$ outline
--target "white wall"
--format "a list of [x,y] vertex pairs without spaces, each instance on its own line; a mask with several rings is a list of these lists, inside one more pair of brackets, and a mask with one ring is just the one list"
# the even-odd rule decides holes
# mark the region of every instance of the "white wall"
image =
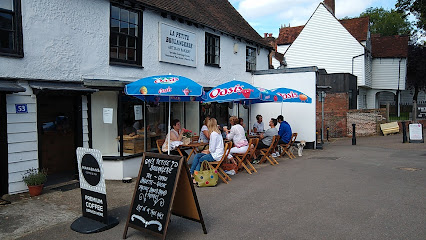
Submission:
[[372,74],[373,80],[372,87],[376,89],[381,89],[398,90],[398,79],[399,81],[399,90],[405,90],[406,70],[406,58],[374,58],[372,62],[373,66]]
[[[99,150],[104,155],[111,155],[115,156],[118,152],[118,140],[116,140],[118,135],[117,116],[117,106],[118,102],[117,98],[117,92],[107,91],[101,91],[92,94],[91,99],[91,106],[92,128],[92,147]],[[104,123],[103,120],[103,108],[113,108],[113,119],[112,124]]]
[[[277,73],[280,71],[278,69],[276,74],[254,75],[254,86],[261,86],[268,89],[279,88],[281,87],[293,89],[301,92],[312,98],[312,103],[283,103],[282,111],[284,118],[290,125],[293,132],[297,132],[298,134],[296,141],[304,140],[308,142],[312,142],[316,141],[316,72]],[[281,114],[281,103],[261,103],[252,105],[250,117],[250,123],[254,123],[256,121],[255,116],[260,113],[263,117],[266,129],[268,129],[267,124],[271,118],[277,118],[277,116]]]
[[[205,86],[212,87],[235,78],[242,81],[250,81],[252,74],[245,71],[246,43],[237,40],[206,28],[199,28],[168,19],[163,18],[157,13],[147,10],[143,12],[143,68],[116,66],[109,65],[109,32],[110,2],[105,0],[94,0],[90,1],[82,0],[42,0],[36,1],[22,0],[22,19],[24,48],[25,58],[0,58],[0,71],[2,77],[31,78],[39,79],[72,80],[79,81],[84,79],[136,80],[147,76],[171,73],[188,77]],[[164,22],[197,33],[197,63],[196,68],[167,63],[159,62],[158,49],[159,45],[158,34],[158,22]],[[221,56],[220,68],[204,66],[204,44],[206,31],[220,36]],[[257,69],[268,69],[268,50],[262,48],[257,58]],[[234,54],[234,43],[238,44],[238,53]]]
[[[8,147],[8,151],[9,193],[12,194],[27,191],[27,187],[22,180],[22,176],[27,169],[39,167],[38,156],[38,150],[37,117],[37,104],[35,96],[32,94],[32,90],[25,81],[20,84],[26,88],[26,92],[6,95]],[[27,104],[28,113],[16,113],[15,104]]]
[[85,148],[89,148],[89,138],[88,121],[88,115],[89,115],[88,111],[87,100],[87,96],[82,96],[82,121],[83,139],[83,147]]
[[[358,86],[365,86],[365,76],[364,57],[360,54],[364,54],[364,48],[345,28],[321,3],[299,35],[293,43],[287,50],[285,57],[289,68],[309,66],[315,66],[326,69],[328,73],[352,73],[357,76],[357,80]],[[354,63],[352,68],[352,59]]]

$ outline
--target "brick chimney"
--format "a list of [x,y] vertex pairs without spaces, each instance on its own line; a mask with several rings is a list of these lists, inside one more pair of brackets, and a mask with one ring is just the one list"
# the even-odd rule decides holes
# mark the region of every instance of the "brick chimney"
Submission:
[[264,33],[264,38],[267,38],[268,37],[268,33]]
[[333,15],[335,15],[335,0],[325,0],[322,2],[326,5]]

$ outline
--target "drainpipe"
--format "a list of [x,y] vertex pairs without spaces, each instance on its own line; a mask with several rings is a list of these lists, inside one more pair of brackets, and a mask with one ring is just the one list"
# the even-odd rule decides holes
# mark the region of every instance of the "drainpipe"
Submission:
[[[353,57],[352,58],[352,71],[351,73],[353,76],[354,72],[354,59],[358,57],[362,56],[366,53],[361,54]],[[357,83],[357,87],[358,89],[358,85]]]
[[401,64],[402,58],[400,58],[399,63],[398,77],[398,81],[397,98],[397,112],[399,118],[400,116],[400,82],[401,68]]

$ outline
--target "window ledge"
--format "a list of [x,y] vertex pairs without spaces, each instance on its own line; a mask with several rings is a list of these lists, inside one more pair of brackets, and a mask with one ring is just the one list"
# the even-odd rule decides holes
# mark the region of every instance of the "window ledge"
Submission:
[[138,68],[142,68],[143,69],[144,67],[140,65],[127,63],[113,62],[110,61],[110,65],[115,66],[130,67]]
[[19,58],[23,58],[24,56],[24,54],[22,53],[15,53],[1,52],[0,50],[0,56],[9,57]]
[[213,67],[218,68],[222,68],[217,64],[211,64],[205,63],[205,66]]

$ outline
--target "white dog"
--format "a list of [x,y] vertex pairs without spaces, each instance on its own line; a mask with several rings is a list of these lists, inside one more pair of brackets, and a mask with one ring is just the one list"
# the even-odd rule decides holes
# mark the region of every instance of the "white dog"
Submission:
[[302,156],[303,149],[306,145],[306,141],[300,141],[300,142],[296,144],[298,149],[298,156]]

